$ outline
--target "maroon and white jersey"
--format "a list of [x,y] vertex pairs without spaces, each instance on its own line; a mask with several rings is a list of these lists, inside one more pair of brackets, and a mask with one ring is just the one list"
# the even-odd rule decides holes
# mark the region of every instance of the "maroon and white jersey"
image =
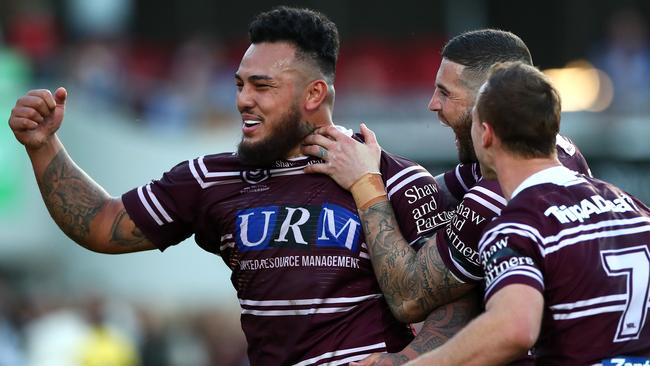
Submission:
[[[362,359],[374,352],[398,352],[414,338],[410,328],[394,319],[384,299],[372,269],[361,225],[352,196],[327,176],[303,174],[304,166],[322,161],[306,157],[277,162],[270,168],[251,169],[241,165],[237,155],[228,153],[201,157],[179,164],[161,178],[124,194],[122,198],[129,215],[150,240],[162,250],[183,240],[193,234],[198,245],[207,251],[219,255],[232,270],[231,281],[237,292],[242,311],[241,323],[249,345],[248,352],[251,365],[345,365],[349,362]],[[438,189],[433,177],[422,167],[406,159],[383,152],[381,170],[390,200],[400,221],[400,230],[412,244],[437,226]]]
[[612,185],[559,166],[540,171],[527,179],[514,191],[510,201],[499,217],[490,223],[479,244],[479,253],[485,273],[485,303],[501,289],[511,284],[524,284],[537,289],[544,297],[544,316],[535,354],[540,365],[591,365],[607,357],[622,355],[646,355],[650,353],[650,327],[646,321],[650,304],[650,210],[641,202]]
[[[483,278],[483,269],[480,263],[478,252],[478,243],[486,226],[497,216],[501,213],[507,202],[497,181],[483,179],[478,164],[458,165],[454,171],[445,173],[445,180],[447,187],[453,195],[460,194],[462,199],[450,216],[450,221],[443,230],[438,230],[436,234],[436,240],[439,252],[443,260],[452,273],[461,281],[467,283],[480,282]],[[577,148],[570,140],[558,135],[556,141],[558,156],[561,163],[570,169],[586,175],[592,175],[585,159]]]

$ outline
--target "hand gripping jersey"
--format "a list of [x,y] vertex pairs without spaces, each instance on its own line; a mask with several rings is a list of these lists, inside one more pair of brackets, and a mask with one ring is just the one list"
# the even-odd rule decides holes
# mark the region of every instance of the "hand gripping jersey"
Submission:
[[574,172],[563,167],[554,167],[537,173],[525,180],[515,191],[511,200],[500,216],[490,223],[479,244],[479,252],[486,279],[485,301],[509,284],[524,284],[541,291],[545,301],[543,322],[535,353],[539,363],[545,365],[590,365],[608,357],[620,355],[650,355],[650,327],[646,321],[650,304],[650,210],[638,200],[609,184]]
[[[477,283],[483,279],[483,270],[480,264],[478,253],[478,243],[485,228],[493,219],[499,215],[507,203],[497,181],[482,179],[479,166],[475,164],[459,165],[453,170],[445,173],[444,177],[447,188],[460,202],[450,217],[450,221],[444,228],[436,233],[436,240],[441,257],[451,271],[460,281],[468,283]],[[557,154],[561,163],[570,169],[588,175],[592,175],[585,159],[578,149],[569,139],[558,135],[556,141]]]
[[[183,240],[193,234],[198,245],[207,251],[219,255],[232,270],[231,281],[237,292],[241,307],[241,323],[249,345],[248,352],[251,365],[345,365],[349,362],[362,359],[374,352],[397,352],[409,343],[413,336],[407,325],[401,324],[393,317],[382,296],[371,265],[362,229],[352,196],[325,175],[307,175],[302,172],[306,165],[322,161],[305,157],[276,162],[272,168],[252,169],[242,166],[235,154],[221,154],[201,157],[178,165],[157,180],[126,193],[122,197],[128,213],[145,235],[162,250]],[[392,205],[400,222],[400,230],[411,243],[437,226],[438,189],[432,176],[422,167],[408,160],[382,152],[381,170]]]

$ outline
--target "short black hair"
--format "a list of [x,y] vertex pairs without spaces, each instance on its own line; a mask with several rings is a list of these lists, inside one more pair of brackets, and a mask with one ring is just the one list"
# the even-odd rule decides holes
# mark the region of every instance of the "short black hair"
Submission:
[[441,54],[443,58],[458,64],[465,66],[464,72],[469,73],[465,79],[473,79],[471,87],[477,89],[485,81],[488,72],[493,64],[500,62],[511,62],[518,61],[529,65],[533,65],[531,54],[528,48],[521,38],[511,32],[495,29],[481,29],[472,31],[465,32],[449,40],[442,50]]
[[560,130],[561,102],[559,94],[544,74],[534,67],[521,62],[496,63],[489,72],[488,80],[478,96],[476,109],[481,122],[488,122],[493,128],[495,133],[501,140],[504,146],[511,152],[527,158],[542,158],[552,156],[556,150],[556,136]]
[[322,13],[310,9],[279,6],[269,11],[258,14],[249,25],[249,36],[251,43],[256,44],[266,42],[289,42],[296,46],[298,51],[296,57],[310,59],[316,62],[322,74],[327,78],[330,83],[334,82],[335,72],[339,49],[339,37],[336,25]]

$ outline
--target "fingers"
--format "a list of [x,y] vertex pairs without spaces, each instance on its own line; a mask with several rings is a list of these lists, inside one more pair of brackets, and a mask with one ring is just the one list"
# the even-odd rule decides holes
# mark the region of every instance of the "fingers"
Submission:
[[316,145],[321,146],[328,150],[332,148],[336,143],[336,142],[316,132],[305,137],[303,141],[304,145]]
[[18,118],[22,118],[31,120],[38,123],[43,123],[44,119],[43,115],[37,110],[33,108],[29,107],[16,106],[12,111],[12,116]]
[[50,91],[46,89],[35,89],[37,90],[32,90],[27,93],[27,96],[29,96],[41,99],[45,104],[48,109],[54,109],[56,105],[55,99]]
[[312,133],[315,135],[319,135],[327,137],[330,139],[335,141],[341,138],[348,137],[347,135],[334,126],[325,126],[317,129]]
[[10,128],[14,131],[24,131],[36,129],[39,125],[38,123],[30,119],[24,118],[14,118],[10,120]]
[[64,87],[61,87],[57,88],[54,95],[54,99],[56,103],[57,106],[64,106],[67,98],[67,91]]
[[319,163],[317,164],[312,164],[308,165],[303,169],[305,173],[312,174],[328,174],[329,170],[328,164],[324,163]]
[[366,123],[361,123],[360,126],[360,131],[364,138],[364,141],[368,144],[378,145],[378,141],[377,141],[375,133],[364,124]]
[[301,148],[301,152],[306,155],[310,155],[320,159],[327,160],[328,156],[328,150],[322,147],[323,146],[313,145],[302,145]]
[[22,97],[18,100],[16,104],[16,108],[23,109],[23,108],[31,109],[36,113],[43,117],[49,116],[54,107],[50,108],[48,104],[44,98],[37,96],[27,95]]

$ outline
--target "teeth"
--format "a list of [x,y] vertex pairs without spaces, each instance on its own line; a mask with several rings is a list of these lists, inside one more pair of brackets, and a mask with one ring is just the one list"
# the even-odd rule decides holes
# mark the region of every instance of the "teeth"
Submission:
[[246,126],[253,126],[261,123],[261,121],[253,120],[245,120],[244,123]]

